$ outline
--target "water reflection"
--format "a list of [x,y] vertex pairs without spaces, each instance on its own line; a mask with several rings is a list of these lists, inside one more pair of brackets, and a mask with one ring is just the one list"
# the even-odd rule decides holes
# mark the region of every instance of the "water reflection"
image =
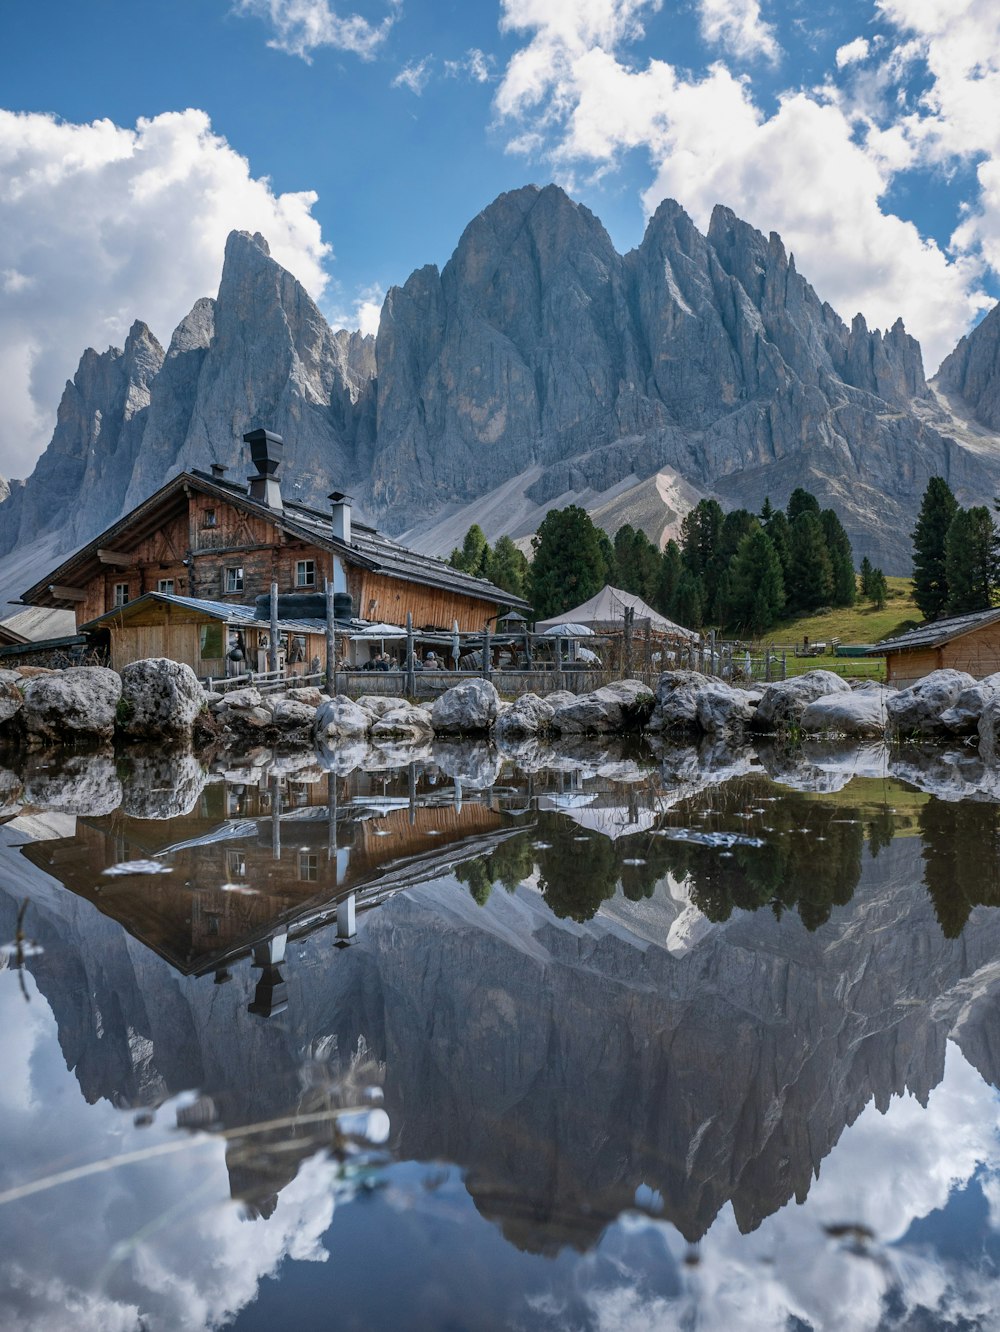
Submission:
[[[85,761],[24,774],[59,799],[55,812],[26,804],[15,786],[0,853],[0,938],[14,939],[19,909],[42,951],[22,959],[32,1004],[0,975],[5,1065],[16,1073],[0,1096],[1,1188],[62,1164],[114,1153],[116,1141],[212,1131],[213,1168],[147,1166],[149,1193],[111,1176],[42,1202],[0,1208],[0,1229],[21,1267],[19,1307],[28,1326],[60,1279],[128,1327],[122,1308],[156,1309],[163,1325],[211,1326],[249,1304],[262,1275],[289,1257],[355,1252],[367,1232],[409,1278],[366,1293],[340,1265],[335,1274],[361,1303],[342,1312],[320,1300],[329,1324],[442,1326],[427,1289],[443,1290],[455,1326],[609,1326],[705,1319],[710,1285],[735,1326],[782,1326],[792,1311],[830,1327],[839,1288],[867,1263],[852,1326],[887,1325],[913,1305],[913,1284],[890,1250],[962,1189],[990,1198],[1000,1171],[995,1105],[1000,914],[971,907],[997,902],[997,805],[947,801],[892,779],[868,756],[848,775],[826,749],[808,755],[816,792],[786,754],[576,752],[520,769],[486,747],[454,746],[401,767],[371,752],[353,770],[265,755],[214,771],[146,765],[141,782],[183,781],[140,807],[124,765],[120,806],[105,810]],[[330,1211],[325,1200],[357,1196],[329,1112],[361,1100],[380,1086],[396,1164],[366,1175],[367,1206]],[[93,1241],[62,1225],[36,1254],[20,1239],[63,1208],[100,1218],[109,1245],[133,1244],[106,1279],[78,1258]],[[203,1220],[204,1183],[239,1203],[257,1238]],[[182,1316],[152,1291],[186,1271],[199,1298]],[[443,1218],[451,1247],[434,1253],[417,1232]],[[292,1263],[281,1279],[283,1301],[308,1301]],[[229,1274],[229,1293],[206,1270],[209,1255]],[[266,1258],[236,1269],[266,1232]],[[207,1255],[173,1239],[186,1225]],[[685,1244],[698,1244],[698,1267],[685,1267]],[[805,1222],[784,1205],[809,1199]],[[913,1250],[940,1241],[916,1229]]]

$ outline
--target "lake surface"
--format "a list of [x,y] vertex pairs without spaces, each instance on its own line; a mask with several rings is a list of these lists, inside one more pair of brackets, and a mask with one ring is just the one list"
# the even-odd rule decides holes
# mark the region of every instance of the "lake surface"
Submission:
[[204,769],[188,755],[38,756],[0,776],[0,942],[7,941],[0,977],[0,1326],[21,1329],[566,1329],[986,1329],[1000,1327],[1000,817],[993,781],[963,750],[631,751],[589,743],[553,752],[526,745],[516,763],[480,745],[428,746],[416,753],[346,749],[322,757],[258,754]]

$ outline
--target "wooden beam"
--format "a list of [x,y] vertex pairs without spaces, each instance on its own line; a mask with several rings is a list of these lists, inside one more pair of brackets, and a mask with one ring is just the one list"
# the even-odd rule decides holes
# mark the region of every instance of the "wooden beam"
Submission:
[[98,547],[97,554],[99,561],[103,564],[121,567],[129,567],[134,561],[134,557],[126,553]]
[[75,602],[84,602],[88,596],[84,589],[56,584],[50,584],[48,591],[57,599]]

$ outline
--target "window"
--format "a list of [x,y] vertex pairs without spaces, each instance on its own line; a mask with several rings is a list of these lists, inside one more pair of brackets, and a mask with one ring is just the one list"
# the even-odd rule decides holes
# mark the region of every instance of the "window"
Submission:
[[313,853],[300,852],[298,857],[299,867],[299,880],[305,882],[314,882],[318,880],[318,855]]
[[315,587],[316,583],[316,572],[314,560],[298,560],[296,566],[296,586],[301,588],[304,587]]
[[175,589],[175,580],[172,578],[162,578],[157,580],[157,593],[172,595]]
[[230,882],[237,882],[245,881],[247,874],[246,854],[241,851],[227,850],[226,855],[227,876]]
[[210,622],[199,627],[200,653],[202,660],[220,660],[223,656],[223,625],[218,622]]
[[243,566],[231,566],[225,568],[224,575],[224,589],[227,594],[236,593],[242,593],[244,589],[244,571]]
[[126,605],[129,600],[129,584],[126,582],[114,584],[113,593],[113,608],[120,608]]
[[217,512],[215,508],[209,508],[203,511],[203,527],[217,527]]

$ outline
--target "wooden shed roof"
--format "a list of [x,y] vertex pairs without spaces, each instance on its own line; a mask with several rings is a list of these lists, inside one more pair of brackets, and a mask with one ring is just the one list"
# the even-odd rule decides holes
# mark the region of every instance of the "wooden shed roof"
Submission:
[[[269,619],[258,616],[254,606],[219,602],[209,599],[191,598],[176,594],[148,592],[120,607],[114,608],[80,627],[82,632],[94,629],[112,622],[125,623],[158,604],[173,606],[201,617],[220,621],[234,628],[256,627],[267,630],[269,626]],[[279,619],[278,624],[281,632],[300,634],[325,633],[326,619],[303,619]],[[352,622],[346,621],[340,625],[345,633],[352,628]]]
[[346,563],[415,584],[436,587],[498,605],[527,609],[529,603],[481,578],[457,570],[443,560],[408,549],[355,518],[352,523],[351,541],[347,543],[333,536],[332,515],[286,499],[281,510],[269,508],[250,498],[245,488],[197,471],[180,473],[22,594],[22,603],[29,605],[61,605],[53,587],[75,586],[95,576],[104,568],[99,551],[133,548],[186,508],[188,492],[192,489],[272,522],[278,529],[303,541],[336,552]]
[[1000,620],[1000,608],[993,608],[988,610],[931,622],[896,637],[884,639],[869,649],[866,655],[883,656],[893,653],[938,647],[957,638]]

